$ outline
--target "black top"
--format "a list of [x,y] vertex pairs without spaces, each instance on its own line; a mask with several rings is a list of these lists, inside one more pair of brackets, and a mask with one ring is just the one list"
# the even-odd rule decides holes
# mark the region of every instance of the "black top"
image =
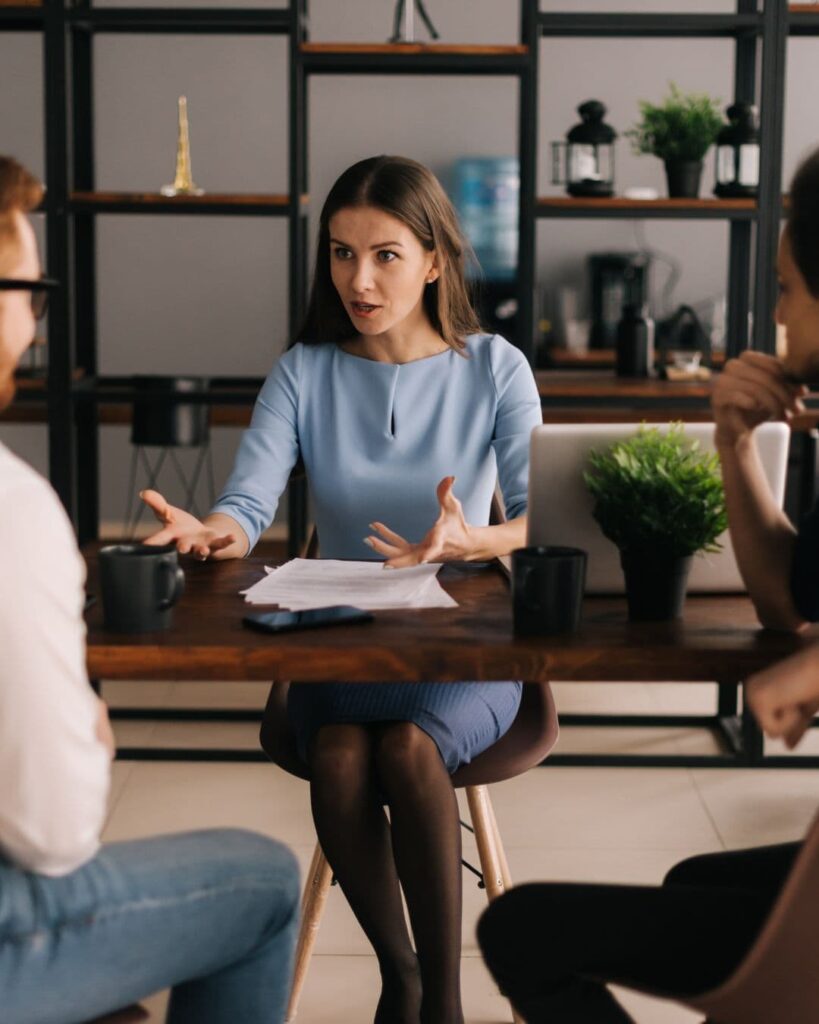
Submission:
[[803,618],[812,622],[819,621],[819,500],[802,522],[795,545],[791,570],[791,591],[797,609]]

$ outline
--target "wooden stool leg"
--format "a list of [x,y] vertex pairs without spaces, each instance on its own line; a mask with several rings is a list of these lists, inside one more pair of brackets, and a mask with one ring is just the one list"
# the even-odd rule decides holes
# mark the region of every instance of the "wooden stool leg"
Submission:
[[487,895],[490,902],[503,893],[505,887],[501,862],[498,852],[491,804],[486,786],[466,786],[466,793]]
[[[488,791],[486,786],[467,786],[466,793],[488,899],[490,902],[502,894],[510,883],[509,870]],[[514,1024],[526,1024],[523,1020],[512,1007],[512,1017]]]
[[504,890],[508,890],[513,885],[507,859],[493,806],[491,799],[488,798],[487,801],[490,813],[495,838],[495,842],[501,868],[501,873],[503,878]]
[[306,977],[312,952],[316,939],[324,906],[332,880],[332,870],[324,855],[319,843],[317,843],[305,884],[302,900],[301,922],[295,957],[294,973],[290,997],[285,1020],[292,1021],[296,1015],[300,996]]

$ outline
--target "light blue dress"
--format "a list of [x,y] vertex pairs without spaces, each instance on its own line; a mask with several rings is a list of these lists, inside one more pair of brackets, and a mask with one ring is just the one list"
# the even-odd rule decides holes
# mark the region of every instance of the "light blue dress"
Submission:
[[[313,499],[322,557],[364,560],[375,554],[362,540],[372,532],[368,524],[377,519],[410,541],[420,541],[439,514],[435,487],[444,476],[455,475],[454,492],[470,525],[486,525],[496,478],[500,482],[508,519],[526,512],[529,440],[532,429],[542,422],[540,402],[532,372],[522,353],[499,335],[471,335],[463,355],[451,350],[401,365],[373,361],[346,353],[334,343],[296,344],[274,366],[257,399],[250,426],[243,436],[232,473],[213,511],[228,514],[244,528],[252,548],[272,518],[299,453],[305,465]],[[414,721],[434,739],[450,772],[467,762],[502,736],[515,717],[520,699],[521,683],[459,683],[355,684],[343,683],[292,685],[287,709],[303,756],[320,725],[337,722]]]

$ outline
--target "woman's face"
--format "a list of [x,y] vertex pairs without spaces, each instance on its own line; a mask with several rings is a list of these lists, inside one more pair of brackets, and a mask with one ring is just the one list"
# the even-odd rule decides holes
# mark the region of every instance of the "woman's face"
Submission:
[[438,276],[435,254],[425,249],[415,235],[403,222],[381,210],[366,206],[340,209],[329,221],[330,261],[332,281],[355,328],[361,335],[380,335],[414,318],[424,316],[422,300],[425,287]]
[[780,239],[777,265],[779,288],[779,296],[775,313],[777,323],[785,328],[787,336],[787,351],[784,361],[786,372],[800,380],[819,380],[819,300],[811,294],[802,275],[794,261],[787,229]]

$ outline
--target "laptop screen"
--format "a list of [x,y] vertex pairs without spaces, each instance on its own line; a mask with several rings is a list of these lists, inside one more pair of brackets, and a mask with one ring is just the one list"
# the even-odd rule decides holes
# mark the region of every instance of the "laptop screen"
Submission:
[[[633,436],[639,428],[639,423],[619,424],[548,424],[535,428],[531,437],[528,518],[528,544],[533,545],[562,545],[582,548],[588,552],[586,592],[619,594],[625,591],[618,549],[602,533],[592,514],[593,502],[583,479],[591,449],[603,450],[615,443]],[[745,590],[727,532],[719,539],[723,546],[719,553],[698,555],[693,561],[688,592],[740,592]],[[784,423],[766,423],[757,429],[756,438],[765,475],[776,501],[781,506],[783,501],[790,431]],[[685,437],[698,441],[704,451],[714,451],[714,423],[690,423],[685,426]],[[650,424],[667,431],[669,424]]]

